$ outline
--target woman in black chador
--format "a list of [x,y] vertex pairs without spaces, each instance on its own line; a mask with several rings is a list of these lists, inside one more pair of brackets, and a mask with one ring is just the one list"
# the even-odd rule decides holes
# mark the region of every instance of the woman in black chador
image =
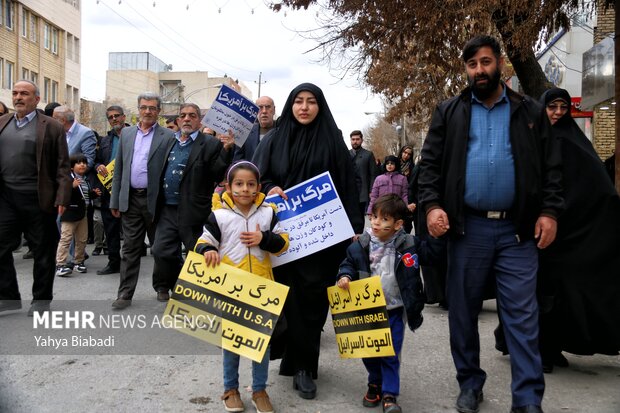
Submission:
[[563,184],[566,207],[558,222],[558,231],[556,239],[547,249],[541,250],[539,265],[539,292],[541,316],[540,331],[540,346],[545,372],[551,372],[553,365],[568,366],[568,361],[562,356],[561,351],[584,355],[600,354],[617,355],[620,348],[620,199],[606,172],[603,164],[591,144],[570,115],[571,100],[567,90],[554,88],[545,92],[540,99],[551,123],[554,136],[561,141],[563,161]]
[[[282,194],[284,190],[329,170],[339,196],[356,233],[363,231],[363,218],[359,212],[358,197],[353,165],[341,133],[334,120],[321,89],[311,83],[303,83],[291,91],[275,129],[268,133],[257,148],[253,161],[259,167],[263,191],[268,194]],[[284,311],[287,327],[284,337],[286,344],[280,367],[280,375],[294,375],[293,385],[301,397],[310,399],[316,396],[316,386],[313,380],[317,375],[321,332],[326,320],[328,305],[326,288],[333,285],[340,263],[344,259],[349,241],[345,241],[311,255],[275,268],[274,273],[276,280],[290,287]],[[272,343],[272,359],[277,351],[277,343]]]

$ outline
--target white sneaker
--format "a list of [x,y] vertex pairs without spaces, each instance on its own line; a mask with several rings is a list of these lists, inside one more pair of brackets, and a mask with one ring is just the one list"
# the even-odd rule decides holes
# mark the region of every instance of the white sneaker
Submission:
[[72,274],[73,270],[69,267],[64,265],[62,266],[58,266],[56,272],[56,276],[63,277]]

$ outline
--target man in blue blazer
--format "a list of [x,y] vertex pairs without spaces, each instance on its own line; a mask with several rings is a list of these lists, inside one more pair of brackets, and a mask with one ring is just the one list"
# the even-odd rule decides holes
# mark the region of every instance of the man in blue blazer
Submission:
[[63,126],[66,134],[68,150],[70,156],[79,153],[83,154],[87,157],[89,171],[93,168],[95,159],[97,140],[94,132],[90,129],[76,121],[74,112],[68,106],[57,106],[53,112],[53,118],[60,122]]
[[124,236],[120,269],[120,284],[117,297],[112,306],[117,309],[123,309],[131,305],[131,301],[137,284],[145,234],[149,233],[149,239],[153,240],[155,229],[154,220],[160,185],[158,172],[163,169],[168,153],[167,149],[174,140],[174,132],[157,124],[159,113],[161,109],[161,98],[156,94],[147,92],[138,96],[139,121],[138,125],[123,128],[115,162],[110,205],[111,212],[116,217],[120,217]]

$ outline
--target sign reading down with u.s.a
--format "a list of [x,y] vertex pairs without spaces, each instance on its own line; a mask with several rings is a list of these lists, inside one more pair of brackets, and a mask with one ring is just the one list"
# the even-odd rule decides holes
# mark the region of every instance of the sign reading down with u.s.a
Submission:
[[258,362],[262,360],[279,316],[282,310],[288,291],[286,286],[225,264],[220,264],[214,268],[206,266],[203,256],[194,252],[189,252],[178,280],[173,290],[164,315],[186,321],[177,326],[177,330]]

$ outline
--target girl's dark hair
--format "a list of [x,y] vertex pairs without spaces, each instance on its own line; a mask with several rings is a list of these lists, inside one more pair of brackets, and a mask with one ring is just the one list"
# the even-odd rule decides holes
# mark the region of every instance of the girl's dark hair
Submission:
[[384,172],[388,171],[386,167],[388,162],[394,163],[395,165],[395,172],[398,172],[400,169],[400,159],[397,157],[393,155],[389,155],[384,158],[384,162],[382,166],[383,172]]
[[377,199],[373,205],[372,210],[373,215],[379,215],[379,213],[384,216],[391,217],[397,220],[401,219],[405,219],[407,215],[407,206],[401,197],[396,194],[391,193],[382,196]]
[[77,153],[70,156],[70,165],[72,169],[75,165],[76,164],[82,162],[86,162],[87,164],[87,157],[83,154],[81,153]]
[[232,164],[227,171],[226,180],[230,186],[231,185],[235,175],[236,171],[241,169],[251,171],[255,175],[256,179],[260,182],[260,174],[257,166],[252,163],[251,161],[242,160]]

